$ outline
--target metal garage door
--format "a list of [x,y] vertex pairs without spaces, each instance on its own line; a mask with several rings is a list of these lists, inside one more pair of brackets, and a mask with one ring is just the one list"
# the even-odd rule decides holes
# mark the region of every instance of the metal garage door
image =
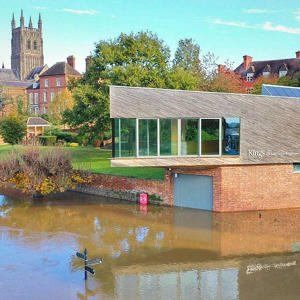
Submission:
[[174,173],[173,178],[173,187],[174,205],[182,207],[193,208],[207,210],[213,210],[213,176],[203,176],[189,175],[177,174],[177,178]]

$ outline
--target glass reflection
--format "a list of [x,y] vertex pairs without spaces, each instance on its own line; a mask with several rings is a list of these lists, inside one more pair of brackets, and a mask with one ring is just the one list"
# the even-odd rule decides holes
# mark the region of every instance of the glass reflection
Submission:
[[223,119],[222,130],[222,155],[231,155],[231,156],[240,154],[240,119],[238,118],[225,118]]
[[155,119],[140,119],[139,122],[139,155],[142,156],[156,156],[157,154],[157,120]]
[[182,119],[181,122],[181,155],[198,155],[198,134],[199,136],[198,127],[198,119]]
[[164,156],[171,155],[178,155],[178,120],[170,119],[161,119],[160,122],[160,155]]
[[219,119],[202,119],[201,122],[201,154],[204,155],[219,155],[220,151],[219,146]]

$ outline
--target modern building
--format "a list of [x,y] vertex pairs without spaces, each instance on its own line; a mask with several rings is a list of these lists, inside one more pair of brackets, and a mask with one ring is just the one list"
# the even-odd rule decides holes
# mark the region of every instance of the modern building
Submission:
[[37,115],[48,114],[48,105],[53,101],[55,94],[60,92],[65,89],[67,83],[70,78],[81,78],[82,76],[75,68],[75,57],[72,55],[67,58],[67,62],[58,62],[44,72],[39,76],[39,81],[33,83],[27,88],[27,92],[29,99],[31,107],[31,112]]
[[292,75],[300,70],[300,51],[296,51],[296,58],[282,59],[274,60],[256,61],[252,61],[252,57],[248,55],[243,55],[243,62],[233,71],[237,74],[241,76],[241,81],[242,85],[246,88],[248,94],[253,90],[253,85],[257,79],[262,76],[268,77],[269,76],[277,76],[279,77],[287,75]]
[[114,138],[112,167],[165,167],[170,182],[165,183],[172,187],[169,193],[169,203],[178,206],[211,210],[220,212],[300,207],[300,141],[299,137],[300,125],[300,98],[272,97],[257,95],[216,93],[158,89],[110,86],[110,113],[113,120],[113,134]]

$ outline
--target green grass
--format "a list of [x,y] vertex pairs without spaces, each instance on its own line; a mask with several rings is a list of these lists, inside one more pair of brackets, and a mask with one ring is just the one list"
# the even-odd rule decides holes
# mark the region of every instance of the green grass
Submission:
[[[87,167],[94,173],[108,174],[126,176],[131,177],[144,178],[164,180],[164,168],[147,168],[145,167],[141,168],[137,167],[127,168],[114,168],[110,167],[110,160],[112,152],[111,150],[107,150],[95,148],[83,147],[70,148],[66,148],[71,154],[74,168]],[[0,148],[0,154],[10,151],[12,149],[11,145],[2,145]],[[15,146],[14,149],[20,149],[22,146]]]

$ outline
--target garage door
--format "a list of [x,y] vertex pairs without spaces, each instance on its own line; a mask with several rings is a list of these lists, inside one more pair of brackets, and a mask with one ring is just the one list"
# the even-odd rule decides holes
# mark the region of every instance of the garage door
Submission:
[[177,177],[174,173],[173,178],[173,190],[174,204],[175,206],[191,208],[207,210],[213,211],[213,176],[203,176],[189,175],[177,174]]

